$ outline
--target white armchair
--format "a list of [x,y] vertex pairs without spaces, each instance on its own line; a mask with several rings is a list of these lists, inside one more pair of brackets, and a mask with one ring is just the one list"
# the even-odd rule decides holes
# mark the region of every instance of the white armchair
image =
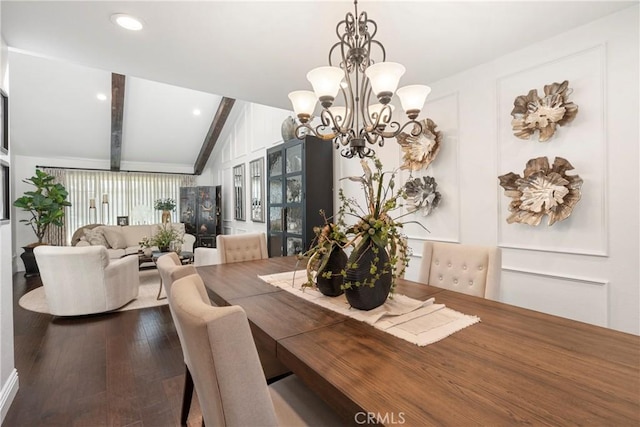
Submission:
[[59,316],[74,316],[105,312],[119,308],[137,297],[139,288],[138,257],[130,256],[119,259],[110,259],[105,246],[64,247],[43,245],[36,247],[34,251],[49,308],[51,314]]

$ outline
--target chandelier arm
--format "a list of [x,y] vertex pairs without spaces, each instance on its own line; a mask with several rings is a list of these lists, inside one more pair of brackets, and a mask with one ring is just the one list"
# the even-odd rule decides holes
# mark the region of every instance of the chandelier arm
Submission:
[[369,115],[368,107],[370,104],[370,100],[372,89],[369,84],[369,80],[365,78],[362,84],[362,96],[359,104],[360,112],[363,118],[363,127],[370,133],[377,125],[377,123],[374,123]]
[[406,127],[410,125],[414,125],[414,127],[410,133],[413,136],[419,136],[422,131],[422,125],[418,122],[414,120],[410,120],[400,127],[399,123],[394,121],[389,124],[389,127],[394,128],[394,130],[387,132],[382,132],[381,135],[384,138],[391,138],[395,137],[401,133]]
[[317,136],[316,131],[307,123],[302,123],[296,127],[294,132],[297,139],[304,139],[305,136],[310,132],[313,136]]
[[[375,45],[380,49],[381,55],[381,61],[378,62],[382,62],[386,61],[386,51],[384,47],[381,42],[377,41],[378,40],[371,39],[370,41],[370,45]],[[373,49],[370,49],[369,54],[370,57],[371,55],[371,51],[372,53]]]
[[[373,20],[369,19],[366,11],[362,11],[359,16],[359,25],[363,30],[360,34],[365,33],[369,34],[371,39],[373,39],[377,32],[377,23]],[[371,32],[370,27],[374,28]]]

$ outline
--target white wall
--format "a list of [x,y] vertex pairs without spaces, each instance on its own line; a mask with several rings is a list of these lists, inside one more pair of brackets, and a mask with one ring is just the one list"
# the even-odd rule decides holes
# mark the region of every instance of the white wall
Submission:
[[[429,217],[413,216],[431,231],[427,233],[418,227],[406,227],[414,254],[406,278],[416,279],[424,239],[471,244],[500,246],[504,254],[500,301],[636,334],[640,333],[639,237],[638,112],[638,6],[522,49],[483,65],[431,84],[433,90],[421,118],[431,117],[445,137],[439,156],[427,170],[413,176],[430,175],[436,178],[443,200],[440,207]],[[544,222],[537,227],[506,223],[508,200],[498,182],[498,176],[509,172],[522,173],[527,160],[540,156],[568,158],[584,181],[582,196],[571,217],[550,227]],[[233,233],[267,229],[263,224],[233,221],[232,167],[264,155],[265,149],[280,142],[279,125],[289,112],[244,103],[232,131],[216,148],[210,166],[214,184],[224,185],[224,232]],[[556,136],[546,143],[519,140],[511,134],[510,115],[514,98],[536,87],[541,94],[543,85],[566,79],[574,90],[570,99],[580,107],[577,117],[569,126],[559,128]],[[359,194],[358,186],[338,179],[345,176],[363,174],[358,161],[340,158],[336,153],[334,188],[344,186],[346,193]],[[393,139],[376,152],[387,170],[400,166],[401,152]],[[425,54],[424,69],[435,66]],[[409,175],[403,172],[400,177],[403,183]]]
[[[203,173],[203,177],[198,180],[198,185],[221,185],[223,193],[223,222],[222,226],[223,234],[236,234],[254,232],[266,232],[266,222],[268,213],[265,212],[265,222],[255,222],[250,219],[250,197],[249,163],[256,159],[261,158],[265,159],[267,149],[284,142],[281,135],[281,126],[284,119],[292,114],[288,111],[240,101],[236,101],[223,132],[215,146],[209,161]],[[246,221],[234,220],[233,168],[240,164],[245,164],[245,192],[244,203]],[[265,178],[266,176],[266,159],[265,161]],[[265,210],[266,208],[266,192],[265,194]]]
[[[18,390],[18,375],[14,365],[13,311],[13,289],[11,264],[12,250],[12,244],[11,223],[16,220],[12,218],[11,221],[0,222],[0,423],[3,420]],[[9,95],[7,59],[7,47],[4,39],[0,39],[0,87]],[[11,148],[9,144],[9,154],[0,153],[0,161],[12,167],[10,156]]]

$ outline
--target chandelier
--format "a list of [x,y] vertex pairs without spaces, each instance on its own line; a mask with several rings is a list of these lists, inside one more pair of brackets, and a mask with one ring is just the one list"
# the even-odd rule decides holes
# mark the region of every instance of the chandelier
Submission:
[[[339,41],[332,46],[329,52],[329,65],[313,69],[306,75],[314,91],[298,90],[288,94],[300,123],[295,130],[296,138],[303,139],[307,133],[325,140],[333,140],[337,150],[342,147],[341,155],[347,158],[360,157],[372,157],[375,151],[366,144],[383,146],[386,138],[397,137],[408,125],[413,125],[411,135],[418,136],[422,131],[422,125],[416,120],[431,89],[424,85],[411,85],[398,88],[399,81],[405,71],[405,67],[398,63],[385,61],[386,53],[383,45],[375,39],[378,24],[369,19],[366,12],[358,13],[357,0],[354,0],[355,14],[350,12],[335,26]],[[390,102],[395,92],[409,120],[403,125],[392,119],[394,107]],[[314,128],[311,124],[317,101],[321,103],[320,124]],[[372,92],[375,96],[374,103],[370,103]],[[339,91],[342,97],[336,101]],[[376,54],[374,61],[373,50]]]

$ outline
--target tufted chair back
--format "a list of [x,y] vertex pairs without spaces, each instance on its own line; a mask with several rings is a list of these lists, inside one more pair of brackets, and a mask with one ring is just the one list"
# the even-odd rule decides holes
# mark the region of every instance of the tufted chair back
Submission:
[[264,259],[268,258],[267,244],[265,233],[248,233],[250,234],[220,235],[217,236],[217,247],[219,254],[220,264],[253,260]]
[[423,253],[418,280],[423,283],[470,295],[492,299],[498,299],[501,269],[501,250],[496,247],[474,246],[428,241],[424,242]]

